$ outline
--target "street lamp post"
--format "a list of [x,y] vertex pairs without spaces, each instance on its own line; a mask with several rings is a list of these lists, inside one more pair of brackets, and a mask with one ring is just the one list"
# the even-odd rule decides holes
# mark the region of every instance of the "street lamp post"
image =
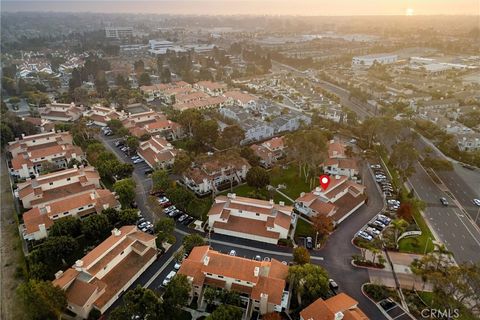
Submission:
[[317,248],[318,240],[318,233],[320,232],[316,231],[315,244],[315,250]]

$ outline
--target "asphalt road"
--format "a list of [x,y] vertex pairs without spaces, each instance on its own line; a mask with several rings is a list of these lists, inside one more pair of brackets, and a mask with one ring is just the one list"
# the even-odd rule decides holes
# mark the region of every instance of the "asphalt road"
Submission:
[[[475,220],[480,211],[480,207],[475,205],[473,202],[473,198],[480,199],[480,169],[468,169],[463,167],[456,161],[447,157],[430,142],[426,138],[422,137],[417,142],[419,148],[424,148],[428,145],[433,151],[432,156],[441,159],[445,159],[451,161],[454,167],[454,171],[441,171],[437,170],[436,173],[449,190],[459,202],[469,215],[472,220]],[[477,224],[480,225],[480,215],[477,220]]]
[[[435,236],[446,245],[447,249],[453,252],[455,260],[459,263],[464,262],[476,262],[480,261],[480,234],[479,230],[475,228],[471,220],[454,204],[452,199],[436,185],[421,165],[416,165],[416,171],[409,180],[414,187],[417,196],[425,202],[427,206],[424,213],[428,221]],[[444,206],[439,202],[440,197],[445,197],[450,200],[448,208]]]
[[[312,263],[318,264],[326,268],[332,278],[339,284],[340,290],[348,294],[358,301],[361,308],[372,319],[384,319],[384,317],[375,305],[361,293],[361,285],[369,281],[368,270],[355,268],[350,263],[352,256],[360,252],[351,243],[352,237],[376,214],[380,212],[383,207],[383,203],[372,176],[364,169],[364,179],[369,197],[368,204],[363,206],[355,213],[340,225],[330,238],[324,248],[311,252],[312,258]],[[266,257],[288,262],[292,260],[290,248],[222,235],[212,234],[210,239],[210,245],[216,250],[227,253],[232,249],[236,251],[236,255],[251,258],[260,255],[262,259]],[[185,233],[193,231],[178,223],[175,235],[177,240],[174,246],[166,253],[158,258],[141,276],[130,288],[134,288],[137,284],[144,285],[150,281],[149,288],[159,291],[163,290],[161,284],[169,272],[173,270],[174,263],[171,259],[172,255],[180,246]],[[136,201],[144,217],[153,222],[159,219],[146,206],[146,198],[151,187],[151,180],[143,174],[147,164],[137,164],[132,176],[137,183],[137,190]],[[125,162],[132,162],[124,153],[113,145],[118,138],[99,136],[101,140],[107,148]],[[121,302],[120,298],[112,307],[118,306]]]

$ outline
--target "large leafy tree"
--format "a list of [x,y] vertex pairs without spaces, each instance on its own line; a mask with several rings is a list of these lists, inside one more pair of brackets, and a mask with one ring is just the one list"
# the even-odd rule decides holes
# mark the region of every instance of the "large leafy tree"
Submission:
[[260,167],[253,167],[247,172],[246,179],[248,185],[257,188],[255,189],[260,189],[265,187],[269,184],[270,180],[270,176],[266,170]]
[[82,223],[82,231],[87,239],[88,239],[94,243],[102,242],[109,234],[111,230],[111,226],[107,216],[100,214],[95,214],[97,215],[92,215],[84,219]]
[[302,177],[302,171],[306,182],[309,177],[315,178],[318,173],[318,166],[325,160],[327,153],[327,141],[325,136],[321,130],[303,130],[290,134],[286,135],[287,154],[292,160],[296,162],[299,168],[299,177]]
[[176,205],[179,209],[186,210],[188,206],[191,202],[195,200],[195,198],[194,194],[190,191],[180,186],[175,186],[170,188],[165,191],[166,196]]
[[21,284],[17,289],[17,293],[22,305],[21,308],[27,319],[32,320],[60,319],[62,312],[67,308],[67,301],[65,293],[61,288],[53,286],[50,281],[38,281],[33,279]]
[[415,171],[415,163],[419,160],[419,155],[414,145],[411,142],[403,141],[396,144],[392,147],[392,152],[390,158],[391,163],[395,165],[401,176],[405,182]]
[[204,238],[200,235],[195,233],[193,233],[184,237],[183,242],[183,244],[185,252],[189,253],[194,247],[198,246],[202,246],[206,244],[206,242]]
[[153,291],[147,288],[144,288],[139,285],[134,289],[128,291],[123,298],[123,304],[115,309],[110,316],[109,319],[115,320],[132,319],[162,319],[163,312],[161,300],[159,298]]
[[141,74],[138,81],[140,86],[146,86],[151,85],[151,79],[149,74],[145,72]]
[[173,232],[175,229],[175,222],[173,219],[169,218],[164,218],[155,223],[155,228],[157,235],[157,239],[160,241],[164,241],[168,236],[173,234]]
[[293,261],[298,264],[301,265],[303,265],[307,263],[310,263],[310,254],[308,250],[304,247],[298,247],[293,250]]
[[175,158],[172,170],[173,173],[177,174],[181,174],[187,170],[190,166],[192,162],[192,160],[190,156],[185,152],[184,151],[180,151]]
[[168,189],[171,185],[171,181],[169,177],[168,172],[165,170],[155,170],[152,174],[151,179],[152,177],[152,189],[155,191],[164,191]]
[[163,296],[164,305],[165,309],[178,309],[188,304],[189,294],[191,290],[191,286],[186,276],[185,275],[177,274],[166,287],[165,292]]
[[319,214],[314,217],[311,218],[315,232],[318,232],[318,236],[320,240],[325,239],[333,231],[334,227],[333,220],[329,217],[323,214]]
[[260,157],[256,155],[253,149],[248,146],[244,146],[240,151],[240,156],[246,159],[252,167],[259,166],[260,164]]
[[71,237],[67,236],[54,236],[48,238],[39,246],[31,252],[28,258],[30,269],[30,273],[32,277],[45,280],[52,278],[54,273],[65,266],[73,263],[77,257],[75,255],[78,245],[77,241]]
[[320,266],[307,263],[308,264],[292,266],[289,269],[289,281],[293,287],[293,291],[297,298],[299,305],[304,306],[308,305],[320,297],[327,298],[329,290],[328,281],[328,272]]
[[204,119],[203,116],[198,110],[194,109],[188,109],[182,112],[181,112],[177,119],[179,123],[180,124],[185,128],[186,128],[189,135],[193,135],[193,128]]
[[212,145],[218,138],[219,134],[219,130],[218,123],[214,120],[205,120],[195,124],[193,128],[193,138],[196,143],[200,145]]
[[223,149],[239,146],[241,141],[245,138],[245,133],[244,131],[240,126],[236,125],[232,125],[223,129],[223,130],[218,140],[217,139],[217,144],[218,148]]
[[113,186],[114,191],[115,191],[119,198],[119,200],[123,208],[128,208],[134,200],[135,198],[135,189],[136,185],[133,179],[130,178],[117,181]]
[[243,315],[243,310],[238,307],[233,306],[229,305],[221,305],[216,309],[215,309],[213,313],[207,317],[207,320],[241,320]]
[[81,233],[81,224],[79,219],[72,217],[66,217],[56,221],[52,227],[51,227],[49,232],[49,236],[67,236],[76,237],[80,235]]

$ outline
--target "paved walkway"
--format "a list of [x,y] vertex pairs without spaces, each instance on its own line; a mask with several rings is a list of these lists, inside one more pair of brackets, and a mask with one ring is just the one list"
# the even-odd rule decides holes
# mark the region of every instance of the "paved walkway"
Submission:
[[192,316],[192,320],[195,320],[203,316],[206,317],[210,315],[210,313],[205,312],[196,310],[186,307],[184,307],[183,310],[190,312],[190,313]]

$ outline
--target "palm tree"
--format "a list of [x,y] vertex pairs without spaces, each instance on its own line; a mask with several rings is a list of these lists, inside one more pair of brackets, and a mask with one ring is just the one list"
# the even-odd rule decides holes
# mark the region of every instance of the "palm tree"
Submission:
[[398,240],[399,236],[403,233],[408,225],[408,224],[409,223],[402,219],[396,219],[391,222],[391,225],[394,229],[394,237],[395,243],[398,249]]

